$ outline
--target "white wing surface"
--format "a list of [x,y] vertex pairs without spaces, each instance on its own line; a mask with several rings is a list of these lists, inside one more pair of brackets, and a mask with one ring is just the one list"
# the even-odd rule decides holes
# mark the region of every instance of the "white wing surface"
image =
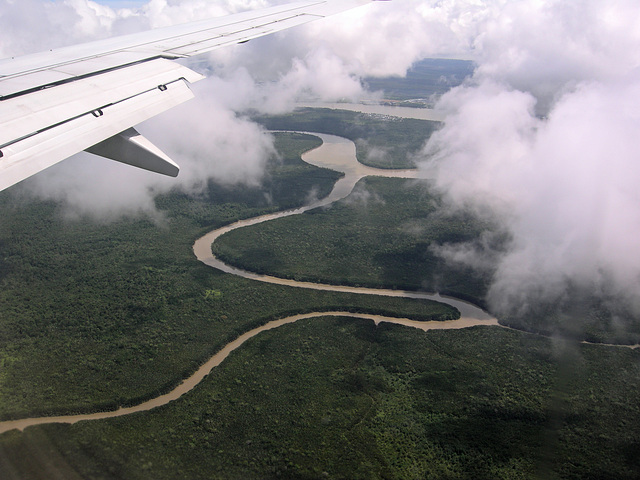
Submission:
[[30,55],[0,60],[0,191],[82,150],[170,176],[177,176],[179,168],[172,160],[134,130],[133,126],[193,97],[188,85],[203,78],[197,73],[170,60],[201,54],[223,46],[239,43],[356,7],[375,0],[310,0],[148,31]]

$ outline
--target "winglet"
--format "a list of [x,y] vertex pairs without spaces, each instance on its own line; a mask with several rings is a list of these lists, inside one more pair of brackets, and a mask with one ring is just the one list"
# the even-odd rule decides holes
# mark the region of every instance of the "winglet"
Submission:
[[175,163],[163,152],[146,138],[141,135],[133,128],[128,129],[89,148],[86,151],[106,158],[154,172],[174,177],[178,176],[179,170],[179,166]]

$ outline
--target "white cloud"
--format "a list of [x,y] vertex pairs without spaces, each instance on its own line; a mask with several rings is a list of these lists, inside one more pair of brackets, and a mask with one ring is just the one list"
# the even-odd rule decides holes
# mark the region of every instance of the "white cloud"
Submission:
[[[168,179],[130,169],[122,171],[122,166],[100,159],[87,160],[86,155],[59,165],[39,176],[27,185],[37,185],[38,194],[63,199],[70,212],[105,214],[112,218],[119,209],[125,214],[154,214],[152,196],[175,186],[194,193],[210,179],[225,182],[255,183],[260,181],[267,158],[273,153],[272,139],[256,125],[241,117],[241,112],[252,109],[268,112],[281,112],[292,109],[297,98],[308,96],[324,100],[354,99],[362,95],[362,87],[346,46],[326,42],[338,31],[330,22],[325,24],[319,32],[312,32],[305,26],[283,34],[224,49],[195,59],[196,68],[208,72],[212,77],[192,86],[197,98],[139,126],[142,132],[172,156],[182,166],[178,179]],[[0,0],[0,50],[6,55],[26,53],[103,37],[236,12],[286,2],[258,0],[229,0],[212,2],[203,0],[151,0],[136,8],[115,8],[88,0],[60,0],[43,4],[32,0]],[[112,201],[108,209],[100,208],[101,200],[109,198],[109,191],[117,193],[118,201]]]
[[50,199],[62,202],[64,206],[62,214],[66,220],[74,220],[80,218],[91,218],[99,222],[108,222],[117,220],[124,216],[136,217],[144,216],[158,223],[162,223],[165,216],[155,208],[153,186],[158,176],[152,173],[107,160],[85,153],[81,153],[72,157],[65,162],[49,170],[46,175],[38,175],[31,178],[17,188],[16,192],[34,194],[43,199]]
[[[187,191],[197,190],[209,178],[225,183],[235,183],[256,184],[260,181],[266,161],[274,152],[272,138],[259,126],[235,114],[229,100],[234,97],[224,94],[236,83],[224,82],[218,79],[212,79],[203,81],[193,86],[199,101],[185,104],[173,109],[169,113],[151,119],[139,128],[181,165],[181,172],[177,179],[164,182],[173,185],[178,184]],[[242,92],[241,88],[233,90],[234,94]],[[248,84],[244,88],[251,89],[252,85]]]
[[640,14],[637,2],[625,0],[606,2],[587,0],[575,2],[547,1],[505,2],[504,6],[484,23],[483,31],[476,39],[479,64],[479,76],[505,82],[515,88],[531,92],[548,107],[558,95],[582,81],[607,81],[625,74],[640,64],[640,52],[637,47],[640,40]]
[[[555,1],[505,2],[498,15],[486,17],[475,45],[479,67],[472,82],[447,94],[438,106],[449,113],[446,124],[425,147],[424,175],[433,175],[452,204],[497,214],[513,238],[508,253],[498,258],[489,300],[500,313],[521,312],[537,302],[561,299],[569,285],[620,296],[636,309],[640,302],[640,218],[638,185],[640,181],[640,151],[637,140],[640,129],[640,29],[640,6],[637,2],[619,1],[602,3],[588,0],[570,3]],[[465,245],[457,257],[450,249],[445,252],[449,258],[462,258],[471,251]]]
[[[545,296],[567,281],[605,283],[630,298],[638,298],[640,267],[638,201],[638,138],[640,102],[640,4],[635,0],[579,0],[572,2],[557,0],[398,0],[382,2],[236,47],[224,48],[197,60],[199,68],[219,76],[198,85],[198,99],[142,126],[145,134],[175,156],[184,169],[177,182],[116,165],[104,168],[125,168],[131,200],[146,211],[153,192],[177,184],[190,191],[207,177],[231,181],[257,181],[271,142],[259,129],[236,114],[250,107],[272,112],[290,108],[295,98],[306,93],[330,100],[361,95],[360,77],[367,75],[402,75],[413,61],[430,56],[472,57],[479,65],[473,80],[445,96],[438,107],[450,113],[445,126],[425,148],[426,165],[453,204],[498,213],[513,239],[510,252],[499,258],[491,299],[510,299],[509,305],[523,304],[542,292]],[[0,54],[13,55],[95,38],[285,2],[261,0],[150,0],[138,8],[116,9],[84,0],[41,2],[33,0],[0,0]],[[93,179],[73,174],[79,184],[92,185]]]

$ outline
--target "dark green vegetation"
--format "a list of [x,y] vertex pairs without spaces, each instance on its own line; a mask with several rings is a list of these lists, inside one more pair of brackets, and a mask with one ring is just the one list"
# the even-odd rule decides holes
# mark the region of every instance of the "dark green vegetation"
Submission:
[[[640,351],[559,343],[541,337],[495,328],[423,332],[408,328],[349,319],[315,319],[300,322],[258,335],[238,350],[189,395],[159,410],[127,418],[65,426],[49,426],[30,429],[23,435],[5,435],[3,454],[20,460],[37,448],[54,450],[85,478],[106,479],[180,478],[245,479],[263,478],[318,479],[538,479],[552,480],[557,478],[630,479],[639,478],[640,425],[637,392],[640,387]],[[33,457],[27,468],[38,469]]]
[[568,286],[561,298],[534,305],[521,315],[506,315],[501,318],[502,323],[518,329],[534,332],[549,336],[558,336],[583,340],[598,343],[625,344],[635,345],[640,344],[640,316],[635,308],[629,308],[625,301],[614,295],[608,295],[600,289],[583,287],[581,288]]
[[431,245],[452,244],[466,242],[478,237],[481,232],[492,227],[469,215],[449,213],[441,204],[439,197],[430,190],[427,185],[410,180],[369,177],[360,181],[350,196],[328,208],[315,209],[304,214],[277,220],[230,232],[219,239],[213,246],[213,251],[219,258],[248,270],[283,277],[317,282],[415,290],[438,291],[482,304],[490,278],[486,278],[470,268],[452,267],[431,249]]
[[[483,232],[498,231],[496,226],[463,212],[451,213],[427,184],[406,180],[369,177],[360,182],[350,197],[327,208],[316,209],[301,215],[281,219],[231,232],[220,238],[213,246],[214,254],[227,262],[250,271],[293,279],[326,283],[415,290],[435,291],[468,300],[483,307],[492,275],[491,267],[482,271],[447,261],[434,250],[433,246],[465,244],[479,238]],[[600,343],[640,344],[640,318],[621,307],[614,297],[606,298],[590,289],[573,288],[557,302],[538,305],[517,316],[500,316],[501,323],[526,331]],[[508,246],[507,235],[494,235],[492,250],[497,253]]]
[[311,190],[326,194],[338,175],[303,163],[299,158],[299,152],[317,144],[317,139],[295,135],[281,136],[278,145],[284,159],[273,163],[264,189],[243,187],[227,188],[211,183],[205,196],[196,200],[177,193],[160,197],[156,203],[166,212],[167,222],[159,226],[145,220],[125,220],[105,225],[90,221],[62,222],[55,204],[31,201],[4,193],[0,201],[0,419],[111,408],[149,398],[169,389],[216,351],[239,334],[269,320],[301,312],[344,309],[426,318],[450,318],[457,314],[451,308],[431,303],[306,291],[251,282],[220,273],[199,263],[192,253],[192,242],[206,231],[235,220],[303,203]]
[[373,167],[394,169],[415,167],[415,157],[426,141],[439,126],[438,122],[382,116],[326,109],[302,108],[293,113],[275,116],[263,116],[253,118],[272,130],[288,130],[316,132],[342,136],[356,142],[358,160],[362,163]]
[[465,79],[473,74],[474,64],[470,61],[445,59],[425,59],[413,65],[404,78],[369,78],[364,81],[370,91],[383,91],[385,99],[405,102],[409,106],[413,105],[420,106],[426,105],[431,106],[437,98],[453,87],[460,85]]
[[[248,342],[188,395],[158,410],[106,421],[36,427],[0,435],[0,479],[33,479],[292,478],[577,479],[640,479],[640,413],[636,395],[640,386],[640,351],[582,345],[497,328],[428,332],[350,319],[313,319],[266,332]],[[212,184],[197,200],[175,192],[156,199],[167,220],[159,226],[140,219],[101,225],[86,221],[63,223],[56,205],[0,195],[0,407],[3,416],[111,407],[166,390],[231,338],[272,318],[305,311],[347,309],[425,318],[452,314],[428,303],[304,291],[247,281],[219,273],[198,263],[191,251],[192,242],[204,232],[229,222],[302,203],[311,191],[327,192],[337,175],[301,164],[297,154],[315,141],[297,136],[280,138],[283,160],[272,162],[263,188],[229,187]],[[409,186],[394,192],[394,181],[371,180],[355,198],[392,231],[402,226],[411,240],[433,234],[461,240],[486,227],[463,215],[444,220],[434,215],[438,200]],[[363,226],[352,203],[309,215],[320,220],[334,210]],[[409,216],[392,219],[399,211],[382,212],[382,198],[391,206],[405,198]],[[393,262],[407,262],[410,250],[405,255],[390,255],[384,268],[401,273]],[[409,198],[420,193],[434,205],[410,205]],[[481,292],[485,281],[481,279],[470,291]]]

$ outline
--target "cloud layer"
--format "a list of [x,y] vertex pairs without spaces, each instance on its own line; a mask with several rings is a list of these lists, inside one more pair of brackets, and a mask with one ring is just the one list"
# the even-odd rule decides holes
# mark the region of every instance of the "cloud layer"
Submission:
[[[64,198],[74,212],[100,212],[101,199],[118,198],[120,202],[109,207],[109,213],[158,215],[153,206],[153,193],[177,186],[195,192],[208,177],[230,182],[259,182],[265,159],[273,150],[268,136],[238,113],[251,107],[266,112],[286,111],[301,94],[328,100],[363,96],[359,78],[366,75],[402,75],[414,61],[431,56],[473,58],[478,71],[468,83],[448,93],[437,106],[448,114],[446,124],[425,147],[422,167],[426,175],[432,175],[453,206],[470,207],[498,218],[512,239],[507,252],[499,257],[489,251],[496,272],[489,299],[495,311],[510,313],[542,300],[561,296],[569,283],[618,294],[640,311],[640,212],[638,207],[640,102],[640,4],[635,0],[580,0],[573,2],[557,0],[395,0],[369,6],[243,45],[222,49],[195,61],[195,67],[214,76],[196,86],[198,100],[148,122],[140,130],[176,158],[184,169],[176,182],[106,161],[79,156],[34,179],[41,194]],[[87,0],[61,0],[43,3],[36,0],[0,0],[0,55],[11,55],[284,2],[263,0],[150,0],[139,8],[115,9]],[[471,249],[456,252],[444,247],[439,252],[459,261],[483,254],[481,241]],[[487,264],[476,257],[472,264]]]
[[[363,13],[345,15],[338,23],[322,22],[313,29],[302,27],[244,45],[225,48],[189,61],[189,66],[207,74],[209,78],[192,86],[197,99],[142,124],[138,129],[180,164],[181,172],[177,179],[167,179],[143,172],[124,173],[121,166],[110,161],[81,154],[25,182],[20,188],[28,188],[39,195],[62,200],[69,216],[86,214],[98,218],[117,218],[117,214],[160,216],[153,208],[153,195],[175,187],[196,194],[210,178],[221,182],[254,184],[260,181],[268,157],[273,154],[273,141],[260,127],[244,118],[241,113],[249,109],[271,113],[292,110],[297,98],[304,97],[323,100],[357,99],[364,94],[358,75],[367,72],[354,56],[355,42],[362,43],[363,36],[354,37],[352,45],[335,43],[337,33],[362,17]],[[0,53],[6,56],[36,51],[126,33],[282,3],[259,0],[181,1],[151,0],[137,8],[116,9],[87,0],[68,0],[43,3],[35,0],[0,0]],[[107,207],[102,200],[116,198]]]
[[[637,186],[640,182],[640,70],[640,5],[632,1],[599,2],[586,0],[579,2],[505,2],[497,15],[485,18],[475,44],[479,67],[471,82],[446,94],[438,106],[448,113],[446,124],[424,148],[424,174],[433,175],[452,204],[492,212],[513,236],[508,251],[497,259],[495,278],[488,298],[494,310],[502,314],[523,314],[542,302],[560,301],[569,288],[583,289],[600,295],[622,297],[636,314],[640,315],[640,196]],[[450,259],[460,258],[460,251],[444,250]]]
[[[366,75],[403,75],[413,62],[430,54],[466,54],[471,36],[461,28],[448,26],[463,10],[454,5],[431,7],[426,3],[413,0],[395,0],[391,3],[374,4],[242,45],[220,49],[189,61],[189,66],[207,74],[209,78],[193,86],[197,99],[141,125],[140,130],[181,164],[180,177],[169,181],[155,175],[137,172],[126,175],[119,164],[81,154],[72,161],[66,161],[24,183],[40,195],[63,200],[71,215],[88,214],[100,218],[106,211],[96,199],[113,197],[116,188],[120,201],[107,208],[109,218],[116,218],[118,210],[127,215],[154,214],[152,194],[178,187],[188,192],[196,191],[211,178],[218,181],[255,183],[260,180],[266,160],[273,150],[272,140],[259,128],[241,116],[248,109],[271,113],[291,110],[298,98],[333,101],[344,99],[356,100],[371,93],[364,92],[360,78]],[[284,0],[150,0],[135,8],[115,8],[89,0],[59,0],[43,3],[38,0],[0,0],[0,55],[7,56],[28,53],[96,39],[288,2]]]

